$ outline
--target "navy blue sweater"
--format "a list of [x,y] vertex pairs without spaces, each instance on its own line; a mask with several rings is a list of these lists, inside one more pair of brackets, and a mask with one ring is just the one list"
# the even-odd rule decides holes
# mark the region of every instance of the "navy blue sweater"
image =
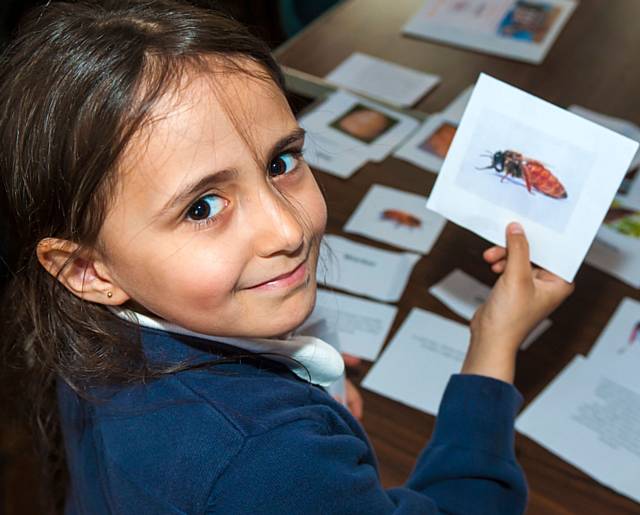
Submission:
[[[514,457],[514,418],[522,399],[512,385],[484,377],[469,375],[453,375],[444,395],[433,436],[404,486],[385,490],[380,483],[374,452],[358,422],[322,389],[298,378],[282,365],[266,359],[246,359],[209,368],[181,372],[145,384],[118,388],[98,403],[81,399],[61,380],[58,385],[58,396],[71,482],[65,513],[99,515],[104,513],[139,514],[384,514],[521,514],[525,509],[527,489],[523,474]],[[210,360],[234,354],[234,348],[145,328],[143,332],[144,349],[151,349],[152,360]]]

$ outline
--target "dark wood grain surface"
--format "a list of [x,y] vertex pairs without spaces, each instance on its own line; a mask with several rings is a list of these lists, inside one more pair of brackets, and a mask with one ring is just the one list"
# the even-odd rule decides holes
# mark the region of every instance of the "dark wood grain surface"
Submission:
[[[485,72],[561,106],[575,104],[640,123],[640,59],[640,0],[582,0],[542,65],[531,65],[400,35],[401,28],[421,4],[421,0],[347,0],[275,53],[282,64],[319,77],[324,76],[354,51],[359,51],[442,76],[442,84],[416,106],[423,112],[440,111],[466,87],[474,82],[480,72]],[[528,404],[567,365],[574,355],[587,353],[624,296],[640,299],[638,291],[584,264],[576,278],[576,292],[552,317],[554,325],[527,350],[519,354],[516,384]],[[606,488],[525,437],[517,435],[516,454],[526,472],[530,487],[529,515],[606,514],[639,514],[640,506]],[[363,390],[365,405],[364,425],[378,454],[382,483],[388,487],[401,484],[408,477],[417,456],[433,430],[434,417]],[[449,223],[429,255],[420,260],[399,303],[399,313],[391,332],[395,332],[412,307],[417,306],[465,322],[428,294],[428,288],[457,267],[488,284],[496,279],[480,258],[488,243],[468,231]],[[347,219],[372,183],[378,183],[421,194],[429,193],[435,180],[434,175],[391,157],[379,164],[369,163],[347,181],[322,173],[316,174],[326,194],[329,212],[328,232],[340,234]],[[350,374],[357,381],[361,380],[370,364],[366,363]],[[393,248],[349,234],[352,239],[384,248]]]

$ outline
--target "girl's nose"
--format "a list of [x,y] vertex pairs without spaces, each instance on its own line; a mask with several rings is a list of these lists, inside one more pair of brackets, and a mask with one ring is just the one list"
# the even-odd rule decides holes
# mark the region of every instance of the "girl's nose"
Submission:
[[254,214],[252,224],[255,228],[254,237],[256,252],[260,257],[267,257],[278,254],[290,255],[301,251],[304,244],[304,234],[302,213],[279,192],[273,188],[268,191],[262,191],[258,198],[260,208]]

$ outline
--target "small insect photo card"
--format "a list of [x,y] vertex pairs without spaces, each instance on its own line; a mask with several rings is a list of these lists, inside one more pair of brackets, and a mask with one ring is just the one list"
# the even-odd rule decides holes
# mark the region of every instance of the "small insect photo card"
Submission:
[[451,118],[441,113],[438,113],[428,118],[417,132],[404,144],[394,153],[394,156],[409,162],[419,167],[435,173],[439,172],[457,130],[458,121]]
[[313,110],[305,114],[299,120],[301,125],[307,132],[307,137],[312,140],[318,138],[331,142],[331,148],[347,150],[352,154],[363,156],[372,161],[378,162],[386,158],[392,150],[412,133],[419,125],[418,121],[412,117],[345,91],[339,90],[327,97],[325,101]]
[[505,226],[512,221],[519,221],[524,227],[530,243],[531,261],[568,281],[572,281],[618,189],[638,147],[638,143],[482,73],[479,79],[426,206],[496,244],[505,245]]
[[425,254],[429,252],[438,238],[446,222],[443,217],[425,208],[426,197],[380,185],[373,184],[348,221],[344,228],[346,232],[355,233],[402,248]]

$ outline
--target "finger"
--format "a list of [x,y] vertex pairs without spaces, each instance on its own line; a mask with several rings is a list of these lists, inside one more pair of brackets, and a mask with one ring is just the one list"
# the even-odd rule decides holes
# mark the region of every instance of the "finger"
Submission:
[[494,273],[501,274],[504,272],[506,265],[507,261],[503,259],[503,260],[499,261],[495,263],[491,266],[491,269]]
[[483,256],[484,260],[491,264],[505,258],[506,256],[506,250],[504,247],[494,246],[484,251]]
[[517,279],[522,279],[531,277],[532,271],[529,259],[529,245],[522,227],[519,223],[513,222],[507,226],[507,260],[505,270],[505,276]]

